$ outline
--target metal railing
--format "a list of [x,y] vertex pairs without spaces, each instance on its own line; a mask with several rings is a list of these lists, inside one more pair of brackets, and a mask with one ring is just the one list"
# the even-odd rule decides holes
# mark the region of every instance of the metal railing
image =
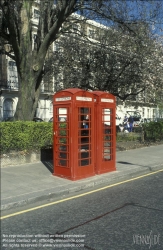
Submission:
[[[2,82],[0,82],[0,91],[5,90],[11,91],[15,90],[19,91],[19,84],[18,82],[14,83],[16,82],[4,81]],[[43,87],[42,85],[41,92],[42,93],[54,93],[53,87],[50,85],[44,85]]]
[[19,88],[19,83],[16,81],[1,80],[0,83],[0,90],[10,90],[8,91],[14,90],[18,90]]

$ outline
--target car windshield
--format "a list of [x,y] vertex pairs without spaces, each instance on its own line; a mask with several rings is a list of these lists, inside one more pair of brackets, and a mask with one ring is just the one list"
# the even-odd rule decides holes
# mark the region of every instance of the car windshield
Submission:
[[140,112],[136,111],[127,111],[128,115],[133,117],[140,118],[141,118],[141,116]]

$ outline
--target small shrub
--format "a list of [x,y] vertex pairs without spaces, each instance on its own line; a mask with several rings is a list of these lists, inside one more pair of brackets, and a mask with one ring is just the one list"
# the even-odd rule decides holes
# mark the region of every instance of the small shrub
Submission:
[[140,140],[141,137],[140,134],[136,133],[118,133],[117,135],[117,139],[116,137],[117,141],[121,142],[119,141],[126,141],[124,142],[129,141],[135,141]]
[[141,133],[142,131],[142,127],[140,126],[136,126],[138,127],[133,127],[134,134],[135,133]]
[[163,122],[161,121],[157,122],[152,122],[141,125],[143,126],[145,140],[151,140],[155,141],[158,140],[162,140],[163,138]]

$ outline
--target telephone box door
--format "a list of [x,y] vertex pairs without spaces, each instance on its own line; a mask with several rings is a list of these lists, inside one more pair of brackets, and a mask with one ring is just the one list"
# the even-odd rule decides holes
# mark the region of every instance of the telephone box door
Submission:
[[116,170],[115,164],[116,148],[116,136],[115,115],[115,97],[111,94],[100,91],[94,91],[95,101],[95,147],[96,165],[95,170],[96,168],[96,174],[100,174]]
[[53,120],[54,126],[53,130],[54,132],[54,147],[53,151],[54,159],[54,175],[73,180],[76,180],[92,176],[95,174],[94,165],[94,98],[93,94],[83,90],[76,88],[71,89],[66,89],[55,94],[53,100],[54,106],[54,116]]
[[54,115],[53,119],[54,133],[54,162],[55,170],[54,174],[61,176],[63,175],[64,176],[71,177],[70,158],[70,120],[71,122],[70,115],[70,105],[60,105],[58,106],[54,106]]
[[77,176],[81,176],[88,177],[94,175],[95,172],[94,167],[94,131],[93,127],[94,125],[92,121],[94,116],[94,112],[93,114],[94,109],[90,106],[86,106],[86,103],[84,108],[83,106],[77,106],[78,118],[78,122],[77,120],[78,126],[78,134],[77,136],[78,140],[77,145],[78,143],[78,158],[76,162],[77,167],[76,170],[76,174]]
[[114,112],[113,108],[107,108],[101,107],[102,115],[102,158],[101,167],[100,167],[102,172],[106,172],[110,171],[115,170],[115,134],[114,121],[115,119]]

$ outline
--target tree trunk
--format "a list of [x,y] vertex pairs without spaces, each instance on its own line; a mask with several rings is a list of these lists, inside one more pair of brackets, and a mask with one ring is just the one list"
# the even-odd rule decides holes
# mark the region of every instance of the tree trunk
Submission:
[[36,92],[35,87],[35,81],[34,77],[32,78],[29,79],[31,80],[21,79],[21,87],[19,91],[19,95],[16,112],[15,115],[16,120],[21,120],[28,121],[33,120],[34,115],[37,107],[39,96],[40,89],[39,91],[38,88]]
[[[16,120],[21,120],[28,121],[33,120],[37,106],[40,94],[41,85],[40,84],[42,79],[41,76],[41,69],[37,70],[39,71],[34,71],[33,69],[33,65],[32,62],[30,66],[26,65],[26,67],[23,66],[23,67],[20,66],[20,71],[21,71],[19,77],[20,81],[19,82],[19,93],[17,107],[15,115]],[[30,61],[28,56],[26,56],[26,60]],[[21,70],[22,68],[23,68],[22,72]]]

